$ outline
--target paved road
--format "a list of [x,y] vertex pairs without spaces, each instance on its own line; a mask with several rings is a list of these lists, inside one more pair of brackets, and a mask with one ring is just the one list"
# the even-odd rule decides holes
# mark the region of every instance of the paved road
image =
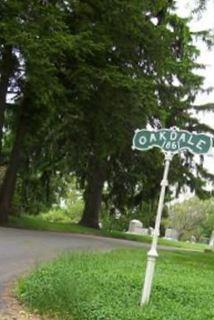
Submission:
[[[36,231],[25,230],[5,228],[0,228],[0,311],[3,307],[1,296],[7,283],[15,278],[22,273],[31,269],[42,261],[53,258],[63,251],[70,250],[109,250],[118,247],[148,247],[148,245],[130,241],[92,236],[88,235],[70,234],[52,232]],[[161,247],[164,249],[170,249],[168,248]]]
[[143,247],[146,246],[139,243],[129,241],[97,237],[88,235],[70,234],[53,232],[35,231],[15,229],[5,228],[0,228],[0,293],[1,293],[5,283],[14,278],[21,273],[27,271],[34,266],[35,266],[40,262],[54,257],[61,252],[68,250],[109,250],[113,248],[126,246]]

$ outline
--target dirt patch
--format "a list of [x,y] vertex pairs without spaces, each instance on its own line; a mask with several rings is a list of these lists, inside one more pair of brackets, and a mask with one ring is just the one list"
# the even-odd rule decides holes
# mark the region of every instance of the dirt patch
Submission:
[[3,311],[0,311],[0,320],[48,320],[48,318],[41,317],[38,315],[27,312],[19,302],[16,298],[13,292],[14,284],[15,286],[14,282],[8,285],[5,290],[2,296],[3,303],[5,307]]

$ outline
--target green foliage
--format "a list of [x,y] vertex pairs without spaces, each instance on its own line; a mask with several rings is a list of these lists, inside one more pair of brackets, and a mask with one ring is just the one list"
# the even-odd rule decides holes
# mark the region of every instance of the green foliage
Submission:
[[79,222],[80,219],[82,214],[83,206],[83,201],[80,199],[81,200],[77,201],[73,204],[64,208],[58,207],[54,207],[45,212],[41,212],[38,216],[38,218],[40,218],[45,221],[51,222],[70,223],[75,223]]
[[[102,226],[104,230],[115,231],[128,231],[129,224],[131,220],[136,219],[142,221],[145,228],[154,227],[155,223],[155,214],[157,210],[158,202],[157,204],[155,200],[152,204],[150,200],[150,203],[144,202],[132,209],[130,208],[126,210],[119,211],[112,207],[108,210],[103,208],[101,215],[101,220]],[[168,216],[168,208],[165,206],[162,213],[162,217],[165,218]],[[162,237],[165,231],[164,224],[161,224],[161,229],[160,231]]]
[[205,218],[203,222],[201,228],[202,226],[203,233],[204,235],[209,237],[214,229],[214,199],[212,198],[209,199],[205,201],[200,203],[200,206],[202,206],[204,210],[205,214]]
[[46,212],[42,213],[39,214],[39,218],[40,218],[45,221],[51,222],[55,222],[66,223],[72,222],[73,218],[72,220],[73,217],[69,215],[68,211],[64,210],[60,208],[53,208]]
[[157,208],[154,208],[146,203],[142,203],[139,209],[135,208],[120,212],[121,211],[115,212],[113,207],[112,212],[111,210],[107,210],[103,209],[102,211],[101,218],[102,225],[104,229],[109,230],[127,231],[128,230],[129,222],[134,219],[138,219],[138,220],[142,221],[144,226],[147,227],[154,225],[154,210]]
[[130,220],[130,213],[129,215],[125,214],[118,216],[118,217],[114,215],[113,216],[108,213],[109,212],[102,211],[101,216],[101,218],[102,228],[109,231],[115,230],[120,231],[127,231],[128,227],[128,224]]
[[165,225],[168,227],[173,227],[177,229],[179,233],[181,238],[185,240],[190,239],[191,235],[195,235],[198,240],[202,237],[209,237],[211,233],[214,228],[214,202],[213,198],[206,200],[200,200],[197,196],[181,203],[171,206],[169,210],[169,218],[165,220]]
[[214,318],[214,303],[213,282],[214,272],[213,268],[214,258],[213,253],[178,253],[162,252],[158,261],[151,301],[149,305],[143,308],[138,305],[141,293],[142,279],[146,264],[146,254],[141,250],[119,250],[108,253],[84,253],[66,254],[55,261],[44,265],[40,267],[30,275],[20,281],[17,290],[19,298],[32,310],[36,309],[42,314],[48,314],[52,317],[63,320],[109,320],[182,320],[186,319],[193,320],[205,320]]
[[[65,196],[71,173],[77,177],[78,187],[84,191],[85,203],[91,175],[95,177],[96,169],[102,168],[103,179],[99,189],[108,181],[108,189],[103,198],[106,207],[125,215],[129,211],[142,212],[141,202],[154,207],[157,201],[163,160],[157,149],[143,155],[138,152],[133,152],[130,147],[134,129],[148,125],[155,127],[176,125],[192,131],[212,131],[210,127],[200,125],[196,119],[190,119],[190,111],[196,95],[204,80],[195,71],[203,67],[196,62],[200,51],[194,46],[194,37],[198,35],[190,32],[188,21],[177,16],[174,11],[174,1],[159,0],[155,1],[123,0],[114,0],[107,2],[100,0],[72,1],[26,1],[9,0],[0,2],[0,59],[6,46],[12,48],[13,58],[11,88],[16,95],[15,103],[8,104],[4,126],[6,130],[4,141],[4,161],[8,163],[8,159],[13,145],[20,108],[24,110],[25,123],[19,126],[26,129],[18,148],[20,166],[16,163],[14,177],[8,180],[15,184],[18,167],[17,187],[13,204],[18,212],[30,212],[34,214],[51,208],[54,203],[59,205],[61,197]],[[178,193],[183,185],[187,184],[201,197],[207,196],[204,187],[203,176],[208,180],[214,179],[201,166],[197,166],[198,176],[192,175],[191,168],[194,159],[187,154],[183,159],[177,157],[173,162],[169,183],[178,185]],[[142,218],[149,226],[153,221],[153,209]],[[10,186],[10,194],[5,195],[4,199],[12,199],[14,186]],[[209,35],[203,32],[199,34],[206,40]],[[92,169],[91,162],[96,164]],[[119,222],[124,226],[125,222]]]
[[[68,169],[75,173],[78,179],[80,187],[87,192],[91,175],[95,176],[96,172],[92,172],[91,162],[96,163],[95,169],[101,167],[108,185],[104,200],[106,204],[123,214],[130,208],[139,208],[142,201],[156,203],[158,194],[163,160],[159,152],[151,152],[146,155],[142,155],[138,152],[133,152],[130,147],[134,129],[149,124],[154,127],[161,126],[169,127],[175,125],[192,130],[200,130],[196,119],[190,121],[189,110],[203,81],[201,77],[195,74],[195,70],[202,68],[196,61],[199,51],[193,46],[194,36],[190,31],[186,20],[178,17],[172,10],[174,6],[174,2],[158,1],[132,1],[112,1],[110,6],[98,0],[93,4],[88,0],[83,5],[80,0],[74,3],[69,1],[68,5],[73,19],[67,20],[68,26],[75,35],[76,52],[69,48],[64,54],[64,59],[60,61],[61,76],[67,102],[63,109],[59,109],[63,122],[60,128],[60,141],[63,141],[66,156]],[[188,156],[173,162],[174,171],[170,183],[178,182],[178,192],[184,184],[191,184],[191,188],[199,194],[203,186],[202,180],[192,175]],[[76,45],[81,43],[80,48]]]
[[[35,185],[35,178],[40,182],[42,176],[46,175],[47,153],[49,156],[49,170],[52,171],[49,148],[43,153],[44,144],[41,143],[41,138],[49,136],[47,132],[44,136],[45,128],[50,125],[54,108],[57,104],[57,99],[62,98],[62,87],[57,76],[58,72],[56,61],[64,47],[68,47],[67,46],[71,36],[66,36],[65,29],[64,16],[61,9],[55,1],[48,5],[48,10],[42,1],[7,1],[0,2],[0,27],[1,31],[0,44],[0,59],[5,48],[11,48],[13,57],[16,57],[16,63],[11,73],[11,77],[6,89],[12,93],[12,103],[7,103],[7,108],[13,110],[12,121],[8,121],[6,116],[3,125],[6,130],[6,147],[11,146],[10,150],[5,147],[3,151],[4,157],[4,161],[10,162],[7,165],[7,171],[0,192],[1,196],[0,203],[0,220],[7,220],[8,215],[12,210],[12,200],[18,173],[18,169],[22,166],[18,180],[26,187],[18,188],[15,204],[31,204],[35,211],[44,207],[44,201],[40,204],[36,203],[35,199],[29,199],[32,189],[40,191],[42,190]],[[50,176],[48,171],[47,183],[43,181],[42,185],[43,189],[39,196],[48,195],[48,202],[52,204],[54,196],[45,191],[48,189],[48,180]],[[40,158],[40,164],[39,169],[34,166],[35,160]],[[4,119],[4,112],[1,105],[1,119]],[[28,180],[28,173],[32,171],[32,167],[34,167],[33,173]],[[43,159],[43,170],[41,173],[41,159]],[[35,142],[40,140],[39,149]]]

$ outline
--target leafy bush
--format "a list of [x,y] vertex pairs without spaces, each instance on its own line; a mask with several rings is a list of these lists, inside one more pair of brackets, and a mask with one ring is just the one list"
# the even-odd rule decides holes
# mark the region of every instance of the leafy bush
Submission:
[[[104,229],[107,230],[127,231],[129,226],[129,222],[134,219],[137,219],[143,222],[143,226],[148,227],[152,225],[154,225],[154,215],[156,208],[154,209],[150,204],[144,203],[140,209],[131,210],[131,209],[125,211],[127,212],[110,214],[108,210],[102,210],[101,221]],[[164,212],[165,214],[165,209]]]
[[104,253],[83,253],[65,254],[56,261],[43,265],[29,276],[19,282],[18,293],[20,300],[33,310],[37,309],[42,314],[49,314],[53,320],[56,315],[56,319],[65,320],[162,320],[203,320],[214,319],[214,296],[213,285],[214,271],[213,267],[214,261],[214,255],[210,253],[202,254],[203,253],[161,252],[157,265],[151,303],[147,306],[141,309],[139,302],[141,292],[143,271],[145,270],[146,254],[140,248],[130,250],[120,250]]
[[105,230],[110,231],[114,230],[121,231],[128,231],[129,221],[133,219],[133,215],[132,217],[131,214],[123,215],[116,217],[112,215],[111,215],[107,212],[102,212],[101,222],[102,224],[102,228]]
[[61,208],[57,207],[53,208],[46,212],[41,213],[39,216],[39,218],[41,218],[46,221],[51,222],[70,223],[76,223],[80,220],[82,213],[83,208],[83,204],[82,200],[78,200],[80,201],[77,201],[68,207],[66,208]]
[[68,223],[72,221],[70,216],[69,215],[67,210],[64,210],[60,208],[54,208],[46,212],[41,213],[39,216],[41,218],[46,221],[51,222],[55,222]]
[[204,201],[196,197],[187,200],[181,203],[176,204],[169,209],[169,215],[168,219],[166,219],[164,223],[166,227],[173,227],[177,229],[182,240],[189,240],[193,234],[198,240],[202,240],[205,237],[209,237],[211,233],[214,228],[214,201],[212,198]]
[[75,218],[72,212],[70,212],[67,210],[59,208],[54,208],[46,212],[41,213],[38,217],[45,221],[56,223],[55,222],[65,223],[69,223],[73,222]]

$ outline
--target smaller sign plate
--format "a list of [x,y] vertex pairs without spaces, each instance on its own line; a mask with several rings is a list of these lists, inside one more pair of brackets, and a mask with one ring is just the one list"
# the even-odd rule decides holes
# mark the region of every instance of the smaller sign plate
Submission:
[[212,138],[205,134],[197,134],[189,132],[185,130],[164,129],[156,130],[137,129],[134,136],[133,140],[133,144],[132,148],[143,151],[150,149],[154,147],[158,147],[166,152],[176,153],[182,150],[187,150],[194,154],[205,154],[209,152],[212,146]]

